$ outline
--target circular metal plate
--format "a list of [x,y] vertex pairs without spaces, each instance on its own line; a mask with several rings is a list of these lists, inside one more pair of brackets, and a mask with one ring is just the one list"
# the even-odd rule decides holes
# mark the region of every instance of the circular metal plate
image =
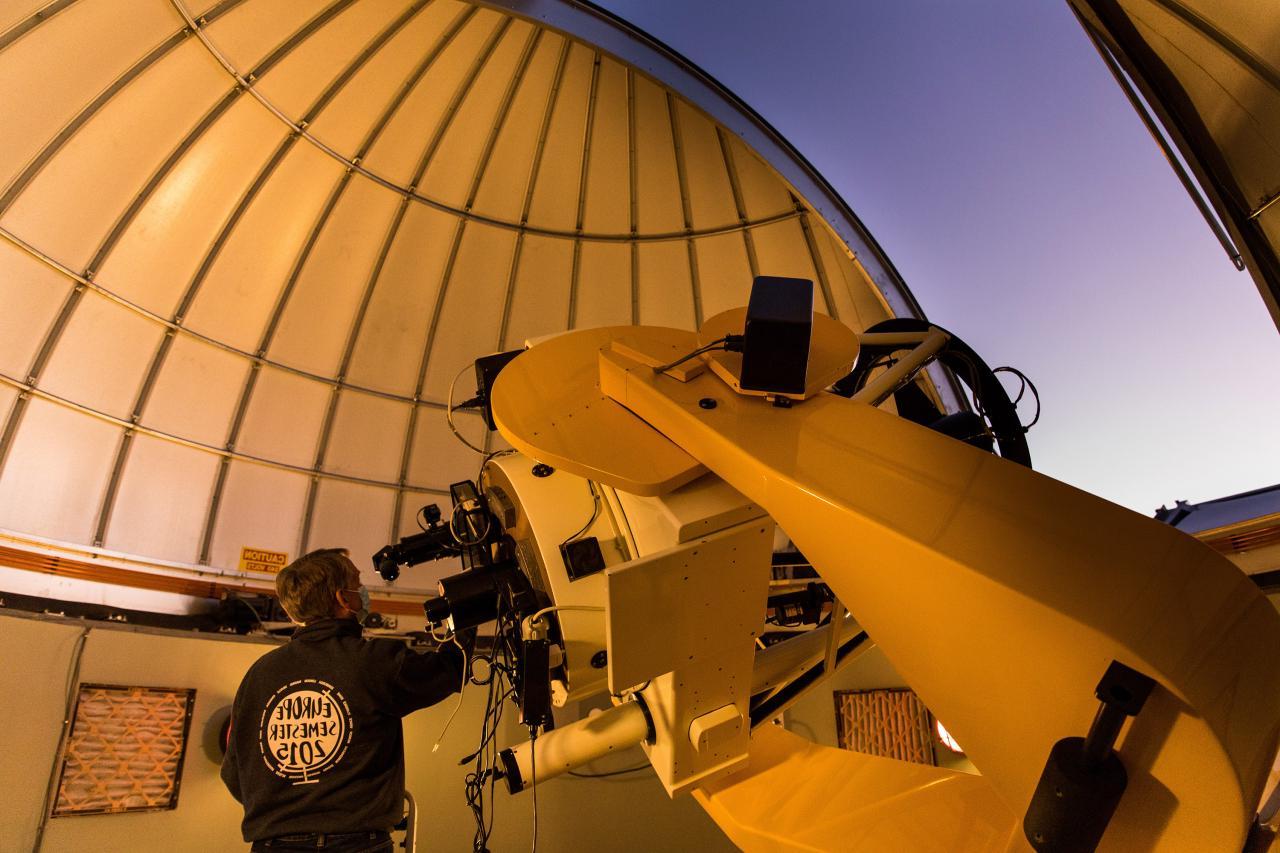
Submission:
[[643,347],[657,357],[675,359],[697,347],[697,336],[689,331],[651,327],[611,327],[569,332],[541,343],[515,358],[504,368],[493,388],[492,409],[500,433],[517,449],[536,460],[633,494],[652,496],[665,493],[705,473],[705,467],[621,405],[603,395],[599,387],[599,352],[617,342],[626,347]]

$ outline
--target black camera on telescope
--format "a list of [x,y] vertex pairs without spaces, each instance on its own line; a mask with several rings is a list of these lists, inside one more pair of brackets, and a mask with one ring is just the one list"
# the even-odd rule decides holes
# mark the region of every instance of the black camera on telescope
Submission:
[[439,507],[435,503],[424,506],[419,513],[419,524],[423,531],[404,538],[379,550],[371,557],[377,572],[386,582],[393,582],[399,577],[401,568],[439,559],[461,557],[464,568],[490,564],[493,558],[491,545],[498,540],[502,529],[490,512],[485,497],[480,494],[474,482],[469,480],[451,484],[450,491],[453,507],[448,520],[444,518]]

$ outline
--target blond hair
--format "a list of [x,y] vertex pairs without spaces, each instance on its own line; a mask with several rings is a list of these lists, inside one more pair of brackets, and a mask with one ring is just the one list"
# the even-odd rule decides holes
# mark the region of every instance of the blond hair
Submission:
[[348,567],[354,568],[346,548],[330,548],[313,551],[297,559],[279,572],[275,582],[278,599],[291,618],[303,624],[333,616],[336,592],[346,588]]

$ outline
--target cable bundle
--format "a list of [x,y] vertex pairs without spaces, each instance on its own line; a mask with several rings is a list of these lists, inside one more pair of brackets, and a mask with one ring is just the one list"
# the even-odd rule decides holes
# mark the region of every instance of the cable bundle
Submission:
[[[478,749],[458,762],[462,766],[474,761],[474,769],[466,775],[464,788],[467,803],[472,811],[476,826],[472,849],[478,853],[488,853],[487,842],[492,832],[494,813],[494,788],[501,773],[497,736],[506,701],[515,694],[515,655],[508,638],[519,635],[516,617],[504,607],[503,597],[499,596],[493,649],[489,655],[473,654],[471,661],[470,684],[488,687]],[[477,660],[482,661],[488,666],[488,674],[482,679],[475,676],[474,667]],[[486,795],[489,799],[487,815],[485,805]]]

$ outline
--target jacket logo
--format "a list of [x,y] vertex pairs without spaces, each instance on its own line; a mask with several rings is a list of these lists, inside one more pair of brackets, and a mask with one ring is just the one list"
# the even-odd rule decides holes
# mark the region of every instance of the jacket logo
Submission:
[[350,742],[352,734],[352,719],[346,700],[338,690],[326,682],[316,679],[299,679],[286,684],[276,691],[265,705],[260,724],[259,743],[264,762],[272,772],[295,785],[316,783],[327,772],[340,762]]

